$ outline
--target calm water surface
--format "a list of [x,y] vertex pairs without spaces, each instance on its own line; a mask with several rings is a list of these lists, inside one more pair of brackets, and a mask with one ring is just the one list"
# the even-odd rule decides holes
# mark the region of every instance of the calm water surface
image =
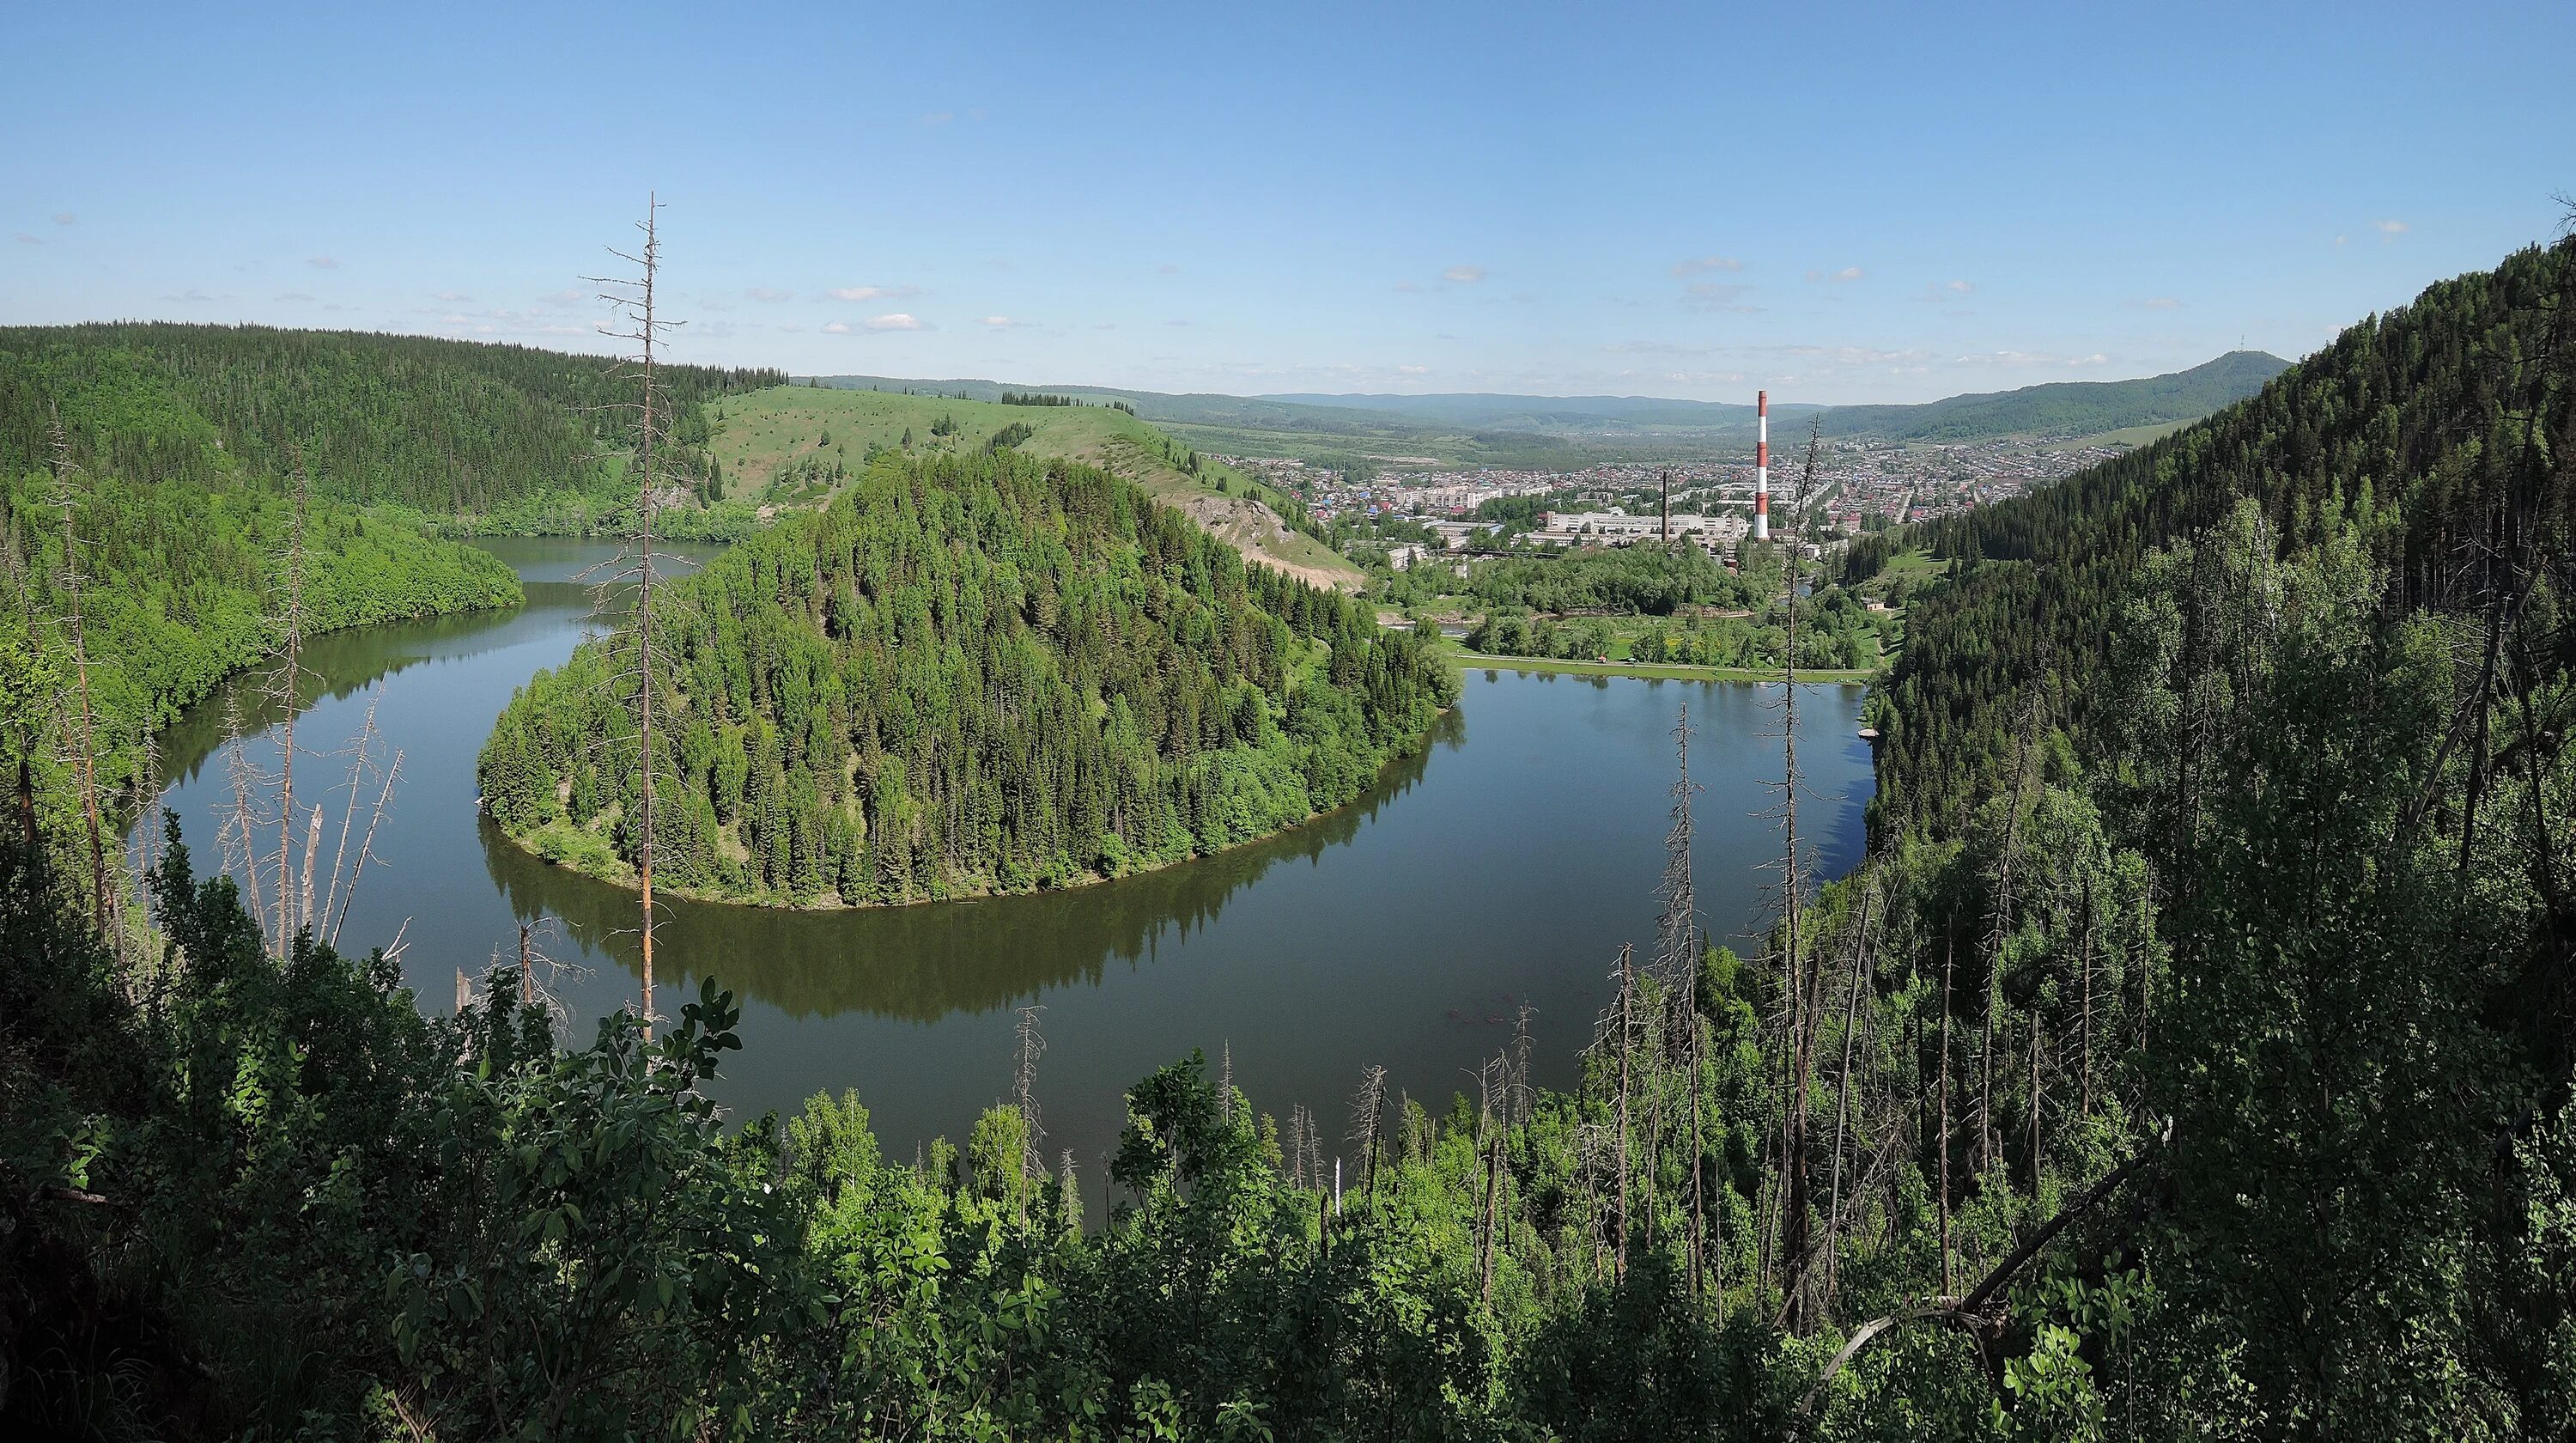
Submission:
[[[1383,1062],[1393,1084],[1440,1106],[1507,1037],[1518,1004],[1533,1005],[1537,1081],[1570,1085],[1619,944],[1652,942],[1672,777],[1671,724],[1686,705],[1695,729],[1697,888],[1705,926],[1739,940],[1763,921],[1762,872],[1780,845],[1762,781],[1777,774],[1777,686],[1476,671],[1424,750],[1395,764],[1364,801],[1287,835],[1155,873],[1066,892],[905,908],[798,914],[670,900],[656,941],[657,980],[667,1013],[709,973],[744,997],[743,1042],[715,1090],[738,1115],[794,1110],[812,1092],[856,1088],[891,1150],[965,1128],[1010,1086],[1016,1006],[1039,1004],[1047,1043],[1038,1088],[1050,1148],[1074,1147],[1091,1181],[1123,1118],[1123,1088],[1194,1047],[1224,1052],[1260,1110],[1312,1106],[1335,1134],[1363,1067]],[[352,951],[406,936],[405,970],[425,1008],[449,1008],[458,968],[477,978],[523,919],[546,918],[545,951],[588,972],[562,987],[584,1041],[595,1018],[634,997],[634,894],[553,868],[507,844],[477,813],[474,760],[495,716],[529,674],[560,663],[597,623],[580,570],[611,552],[595,542],[487,542],[522,574],[529,601],[520,610],[336,634],[308,646],[317,681],[298,719],[299,798],[328,783],[325,862],[347,774],[343,748],[380,692],[379,730],[404,753],[402,781],[342,938]],[[1801,814],[1828,875],[1856,862],[1871,781],[1867,745],[1857,739],[1860,688],[1802,687],[1799,752],[1814,792]],[[219,802],[227,795],[221,696],[186,717],[163,743],[176,779],[165,795],[206,867],[213,866]],[[273,770],[278,713],[237,689],[250,756]]]

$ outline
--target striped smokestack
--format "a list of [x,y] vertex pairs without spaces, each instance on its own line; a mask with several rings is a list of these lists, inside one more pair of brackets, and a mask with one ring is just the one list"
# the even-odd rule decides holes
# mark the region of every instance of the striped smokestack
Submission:
[[1757,392],[1758,431],[1755,506],[1752,528],[1752,540],[1761,541],[1769,539],[1769,486],[1767,389]]

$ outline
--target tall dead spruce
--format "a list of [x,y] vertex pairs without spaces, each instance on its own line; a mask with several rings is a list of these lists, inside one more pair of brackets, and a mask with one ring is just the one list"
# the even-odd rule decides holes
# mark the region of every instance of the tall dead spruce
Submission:
[[1689,773],[1690,726],[1686,706],[1681,709],[1671,734],[1676,748],[1677,774],[1671,790],[1671,823],[1666,840],[1667,862],[1662,884],[1655,967],[1664,989],[1667,1022],[1662,1040],[1668,1059],[1679,1070],[1681,1105],[1687,1109],[1689,1158],[1685,1240],[1691,1289],[1697,1292],[1703,1270],[1704,1184],[1701,1082],[1703,1031],[1696,1007],[1700,954],[1693,873],[1693,797],[1703,789]]
[[[1811,1245],[1809,1155],[1806,1116],[1820,998],[1810,995],[1812,982],[1802,930],[1806,873],[1797,830],[1797,800],[1803,784],[1796,753],[1797,699],[1796,661],[1802,550],[1801,527],[1794,528],[1786,549],[1784,682],[1778,703],[1783,770],[1780,782],[1770,784],[1780,799],[1772,814],[1782,822],[1784,840],[1779,883],[1781,906],[1782,1047],[1779,1061],[1782,1104],[1778,1143],[1782,1177],[1777,1227],[1784,1323],[1803,1334],[1814,1322],[1807,1281]],[[1793,521],[1813,494],[1821,447],[1821,422],[1814,421],[1798,486],[1789,499]]]
[[609,247],[611,254],[635,268],[628,276],[588,277],[618,317],[600,334],[629,342],[636,348],[619,362],[615,375],[634,384],[633,400],[611,403],[605,410],[631,414],[637,496],[636,515],[624,549],[596,579],[604,599],[631,590],[632,667],[623,675],[624,701],[636,723],[636,824],[633,847],[640,885],[641,1015],[646,1038],[653,1032],[655,982],[653,881],[657,779],[653,732],[661,661],[654,647],[654,521],[658,511],[661,472],[668,464],[671,419],[658,370],[662,338],[676,325],[657,313],[656,283],[660,257],[657,197],[649,196],[646,216],[637,226],[644,236],[639,255]]
[[77,468],[71,458],[67,437],[57,412],[49,419],[56,501],[61,517],[63,560],[57,584],[66,608],[60,623],[71,655],[76,683],[77,713],[70,718],[72,750],[85,817],[90,866],[92,922],[100,936],[121,936],[121,928],[109,930],[116,899],[107,882],[104,827],[98,801],[93,714],[83,606],[83,578],[76,513],[80,499]]

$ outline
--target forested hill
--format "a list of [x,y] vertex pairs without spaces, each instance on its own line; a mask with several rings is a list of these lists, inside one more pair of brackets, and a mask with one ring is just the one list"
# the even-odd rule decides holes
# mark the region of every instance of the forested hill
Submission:
[[[614,480],[632,413],[611,404],[632,399],[606,357],[428,337],[167,323],[116,323],[0,329],[0,473],[28,470],[42,463],[49,407],[58,407],[79,461],[137,482],[208,481],[235,470],[274,477],[289,471],[289,450],[299,453],[321,494],[363,503],[397,502],[432,513],[481,514],[525,504],[551,491],[595,492]],[[676,413],[672,434],[683,448],[703,448],[709,427],[702,402],[727,392],[777,384],[780,372],[667,366],[660,373]]]
[[[1876,813],[1884,821],[1955,827],[2005,761],[2025,691],[2037,681],[2050,715],[2079,726],[2092,717],[2118,596],[2150,550],[2220,521],[2240,497],[2257,501],[2282,554],[2298,554],[2343,518],[2360,527],[2390,578],[2393,611],[2442,602],[2459,589],[2460,567],[2476,545],[2501,538],[2510,506],[2515,528],[2542,526],[2564,547],[2576,506],[2564,459],[2576,445],[2576,412],[2563,364],[2576,253],[2565,242],[2429,288],[2411,304],[2351,327],[2326,349],[2275,378],[2254,397],[2199,424],[2029,495],[1922,528],[1920,539],[1962,567],[1954,583],[1923,598],[1909,614],[1906,654],[1891,681]],[[1864,569],[1883,555],[1872,547],[1853,558]]]
[[1823,413],[1822,426],[1827,436],[1907,441],[1962,441],[2009,434],[2072,438],[2202,418],[2249,396],[2290,364],[2263,351],[2234,351],[2181,372],[2123,381],[2051,383],[2004,392],[1960,395],[1920,405],[1836,406]]
[[[1351,801],[1399,750],[1411,746],[1454,693],[1436,649],[1379,629],[1359,603],[1258,566],[1106,471],[993,448],[932,458],[881,452],[824,511],[787,520],[675,586],[664,635],[675,722],[657,737],[654,766],[663,777],[656,882],[699,893],[785,904],[891,902],[1063,885],[1162,864],[1250,839]],[[549,857],[614,877],[629,866],[636,769],[614,757],[635,744],[615,674],[634,650],[622,631],[530,681],[501,716],[480,762],[485,804],[504,828]]]

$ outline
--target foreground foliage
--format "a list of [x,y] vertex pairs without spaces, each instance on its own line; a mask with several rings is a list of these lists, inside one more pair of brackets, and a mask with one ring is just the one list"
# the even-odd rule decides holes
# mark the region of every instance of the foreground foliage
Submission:
[[[1363,1086],[1343,1149],[1300,1107],[1282,1126],[1192,1056],[1134,1086],[1102,1218],[1085,1220],[1071,1160],[1046,1162],[1028,1094],[908,1165],[884,1158],[855,1096],[727,1129],[703,1090],[734,1041],[732,1003],[710,983],[663,1036],[613,1016],[586,1049],[564,1048],[502,969],[456,1020],[424,1019],[389,968],[304,944],[274,963],[225,880],[198,882],[175,839],[151,888],[167,949],[156,966],[117,965],[27,840],[0,850],[0,1341],[6,1422],[101,1436],[2100,1439],[2560,1438],[2576,1421],[2576,623],[2576,241],[2449,284],[2286,374],[2252,402],[2146,452],[1933,533],[1962,565],[1915,601],[1911,643],[1887,697],[1874,847],[1859,873],[1791,903],[1756,957],[1709,946],[1677,889],[1652,955],[1623,954],[1577,1089],[1535,1093],[1512,1046],[1444,1109]],[[851,589],[803,589],[816,529],[752,552],[725,585],[872,633]],[[886,505],[923,504],[919,473],[885,472]]]

